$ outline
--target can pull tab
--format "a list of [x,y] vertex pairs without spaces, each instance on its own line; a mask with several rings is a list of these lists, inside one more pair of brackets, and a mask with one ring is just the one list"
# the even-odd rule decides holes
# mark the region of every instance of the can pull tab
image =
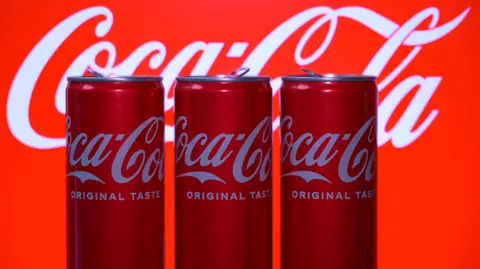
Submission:
[[88,67],[87,72],[95,76],[96,77],[105,77],[104,75],[90,68],[89,69]]
[[231,72],[228,76],[231,77],[241,77],[248,73],[250,70],[250,68],[246,67],[243,67],[239,68]]
[[301,68],[301,70],[311,76],[317,77],[321,76],[320,75],[305,68]]

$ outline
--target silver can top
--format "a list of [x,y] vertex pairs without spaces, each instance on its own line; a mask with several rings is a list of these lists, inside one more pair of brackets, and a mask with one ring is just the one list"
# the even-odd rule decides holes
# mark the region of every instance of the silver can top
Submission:
[[160,82],[164,79],[163,78],[158,76],[119,76],[105,77],[83,76],[70,76],[72,77],[67,77],[68,82]]
[[243,76],[251,70],[245,66],[241,68],[237,69],[232,72],[228,75],[204,76],[180,76],[176,78],[177,81],[182,82],[266,82],[270,81],[270,77],[264,76]]
[[270,77],[262,76],[251,76],[239,77],[217,76],[180,76],[182,77],[177,77],[176,80],[180,82],[268,82],[270,79]]
[[159,76],[106,76],[98,72],[88,68],[88,72],[95,76],[71,76],[66,78],[70,82],[160,82],[164,79]]
[[307,75],[301,75],[285,76],[281,78],[285,81],[289,81],[310,82],[372,82],[376,81],[377,77],[375,76],[355,74],[318,74],[303,68],[302,69]]

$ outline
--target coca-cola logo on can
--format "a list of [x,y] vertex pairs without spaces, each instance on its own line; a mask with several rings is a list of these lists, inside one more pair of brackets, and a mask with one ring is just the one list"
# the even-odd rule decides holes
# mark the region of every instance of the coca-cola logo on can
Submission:
[[[142,148],[134,150],[131,149],[135,142],[141,140],[145,145],[149,145],[157,139],[159,131],[162,130],[164,122],[163,117],[151,117],[138,126],[131,134],[123,134],[99,133],[92,137],[83,132],[73,135],[70,130],[71,124],[71,119],[68,115],[66,119],[67,129],[67,161],[70,167],[75,167],[75,169],[66,175],[77,178],[83,183],[90,180],[99,182],[105,184],[105,179],[102,179],[93,173],[83,170],[83,168],[90,167],[97,167],[103,164],[110,155],[114,156],[111,168],[111,178],[117,183],[123,184],[129,182],[139,176],[143,182],[148,182],[153,179],[154,180],[163,181],[163,163],[164,155],[163,148],[157,148],[151,152],[147,152]],[[118,151],[114,152],[109,148],[109,144],[120,143]],[[129,169],[135,164],[137,164],[136,169]]]
[[[231,174],[237,183],[247,183],[255,177],[264,182],[271,173],[272,162],[271,157],[271,147],[268,147],[268,151],[264,151],[260,148],[251,147],[254,141],[259,140],[263,143],[269,143],[271,140],[271,117],[265,117],[255,128],[250,134],[230,134],[222,133],[210,139],[207,134],[203,133],[196,134],[194,137],[190,137],[185,131],[177,135],[176,152],[175,161],[177,164],[181,162],[188,167],[201,167],[206,170],[191,171],[176,175],[176,179],[187,177],[194,177],[202,183],[210,180],[221,182],[226,184],[226,181],[212,172],[207,171],[208,168],[212,169],[223,165],[226,160],[231,158],[234,159],[231,169]],[[187,118],[182,116],[176,120],[176,128],[185,129],[187,122]],[[234,140],[243,142],[238,151],[232,150],[229,146]],[[192,157],[192,151],[197,147],[202,147],[202,153],[197,157]],[[245,173],[246,168],[250,168],[250,173]]]
[[[315,137],[310,133],[304,133],[298,136],[294,136],[289,130],[294,123],[292,117],[288,116],[283,118],[281,127],[283,131],[281,161],[295,167],[302,163],[309,167],[324,167],[330,164],[334,159],[338,159],[338,178],[345,183],[353,182],[361,178],[367,181],[371,181],[375,171],[373,165],[376,159],[376,147],[371,145],[376,142],[375,125],[376,121],[376,117],[372,117],[366,121],[360,129],[355,134],[347,133],[343,134],[335,133],[326,133],[320,137]],[[298,177],[303,179],[307,183],[313,180],[320,180],[332,184],[333,180],[317,172],[309,170],[298,170],[282,174],[282,177]],[[332,149],[335,147],[338,140],[349,141],[347,147],[342,151]],[[359,144],[360,140],[366,140],[370,144],[370,149],[366,148],[359,148]],[[300,146],[308,146],[308,151],[302,157],[298,154]],[[357,167],[362,167],[355,174],[351,174],[349,171]]]

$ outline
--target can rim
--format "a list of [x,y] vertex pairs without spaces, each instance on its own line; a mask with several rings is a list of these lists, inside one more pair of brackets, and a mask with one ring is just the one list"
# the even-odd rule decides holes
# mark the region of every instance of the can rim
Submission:
[[226,76],[221,75],[217,76],[179,76],[175,78],[179,82],[267,82],[271,80],[271,78],[267,76]]
[[163,77],[157,76],[114,76],[108,77],[86,76],[69,76],[68,78],[67,76],[67,81],[72,82],[161,82],[163,79]]
[[372,82],[376,81],[377,77],[370,75],[348,74],[319,74],[315,76],[303,75],[299,75],[283,76],[281,80],[288,81],[311,82]]

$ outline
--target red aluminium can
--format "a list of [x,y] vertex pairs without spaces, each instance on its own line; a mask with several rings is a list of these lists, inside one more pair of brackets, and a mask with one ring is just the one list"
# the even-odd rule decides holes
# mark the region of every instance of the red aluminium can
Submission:
[[282,218],[282,269],[376,269],[376,231],[377,145],[376,141],[377,93],[375,77],[347,75],[325,75],[323,76],[294,76],[284,77],[281,89],[281,122]]
[[163,269],[164,221],[164,185],[163,181],[164,137],[163,103],[164,91],[160,77],[70,77],[66,95],[67,122],[67,269]]
[[212,76],[194,77],[178,77],[175,92],[175,165],[176,229],[176,269],[268,269],[272,267],[272,182],[271,178],[272,120],[272,92],[268,77],[218,77]]

